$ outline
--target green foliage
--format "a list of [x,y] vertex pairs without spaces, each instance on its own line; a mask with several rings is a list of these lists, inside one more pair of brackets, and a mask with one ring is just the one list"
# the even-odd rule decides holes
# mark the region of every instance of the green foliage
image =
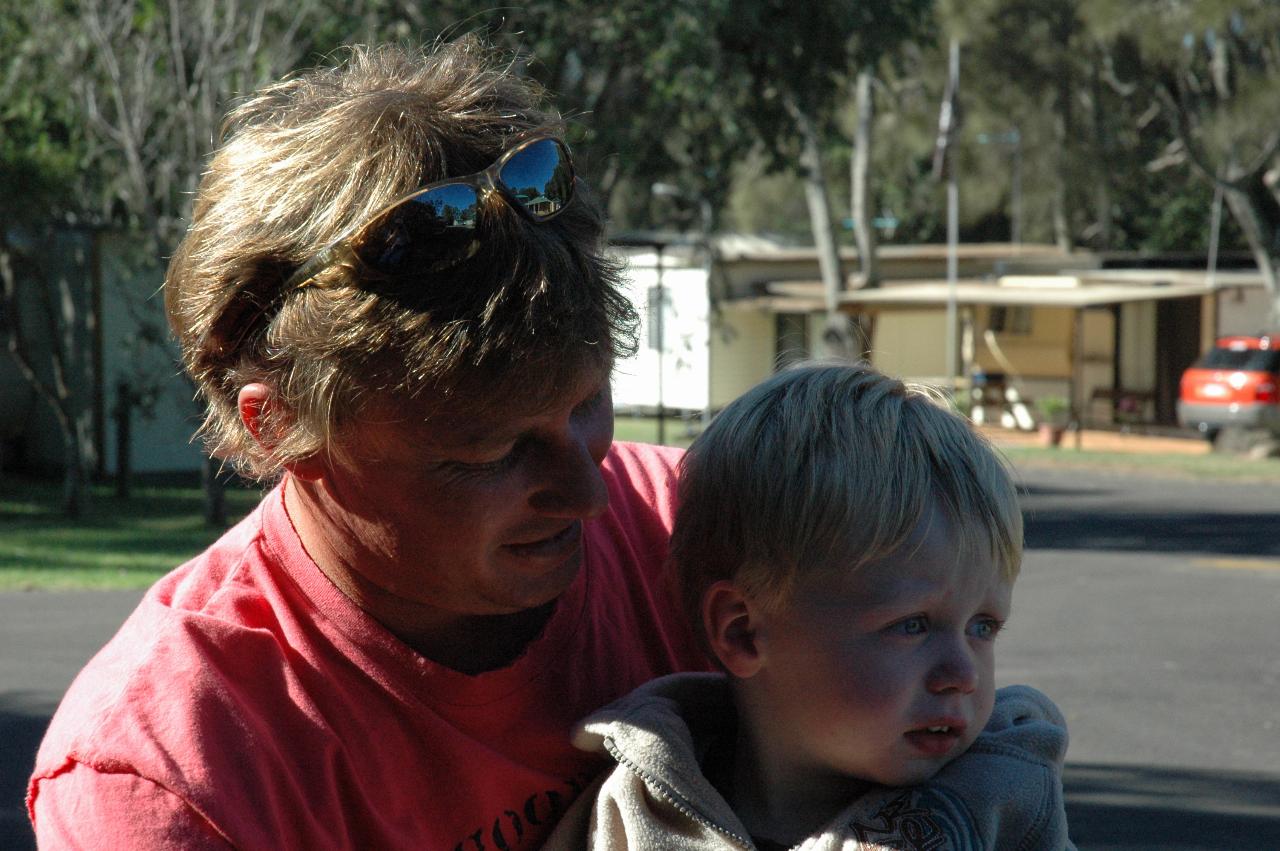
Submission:
[[1045,396],[1036,400],[1036,407],[1044,418],[1051,420],[1061,417],[1069,411],[1070,405],[1066,398],[1057,396]]
[[52,86],[44,73],[43,58],[53,51],[45,31],[45,13],[40,5],[7,2],[0,6],[0,53],[7,58],[0,74],[0,200],[0,221],[31,226],[75,211],[84,182],[81,172],[85,154],[85,142],[76,119],[75,103],[69,89]]
[[[427,40],[478,30],[526,57],[519,67],[543,83],[568,118],[583,173],[623,226],[649,226],[697,216],[650,196],[653,181],[674,183],[735,225],[806,239],[794,108],[810,114],[823,134],[832,175],[841,175],[849,155],[851,78],[861,66],[878,72],[872,208],[899,218],[893,242],[942,239],[942,191],[928,174],[945,74],[946,35],[963,38],[961,97],[965,118],[959,153],[963,237],[998,238],[1012,229],[1014,151],[1011,145],[978,140],[1020,132],[1024,240],[1046,241],[1064,234],[1071,243],[1114,248],[1189,247],[1203,242],[1206,192],[1188,180],[1186,158],[1168,150],[1172,127],[1152,111],[1158,86],[1180,74],[1197,109],[1196,135],[1212,158],[1255,156],[1280,120],[1276,68],[1280,5],[1261,0],[892,0],[876,3],[836,0],[796,9],[782,0],[536,0],[503,8],[468,0],[420,4],[391,0],[265,2],[258,40],[249,37],[249,11],[215,3],[3,3],[0,24],[5,98],[0,103],[0,186],[6,199],[62,199],[57,209],[163,233],[156,257],[174,240],[222,111],[234,96],[356,40]],[[143,161],[136,167],[116,140],[124,118],[115,105],[115,85],[128,103],[142,103]],[[234,61],[216,78],[196,73],[212,32],[219,32]],[[1231,99],[1210,98],[1217,56],[1227,56]],[[114,83],[102,45],[113,45],[122,77]],[[831,195],[844,211],[848,181],[832,180]],[[181,50],[169,49],[177,8]],[[103,20],[99,35],[88,26],[91,7]],[[127,19],[106,14],[117,5],[130,10]],[[1164,157],[1172,163],[1161,171],[1147,168]],[[94,92],[99,121],[87,112]]]

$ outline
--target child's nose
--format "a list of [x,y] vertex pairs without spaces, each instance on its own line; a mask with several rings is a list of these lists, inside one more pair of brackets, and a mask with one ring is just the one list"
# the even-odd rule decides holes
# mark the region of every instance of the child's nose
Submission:
[[978,667],[966,640],[962,637],[951,638],[947,637],[940,640],[938,657],[929,673],[927,686],[931,692],[940,693],[955,691],[966,694],[974,692],[977,688],[979,676]]

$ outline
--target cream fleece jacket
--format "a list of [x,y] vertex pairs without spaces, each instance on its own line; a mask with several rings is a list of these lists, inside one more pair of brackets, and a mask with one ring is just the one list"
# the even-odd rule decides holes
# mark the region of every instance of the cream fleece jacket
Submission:
[[[670,848],[685,851],[755,851],[741,821],[702,773],[699,760],[734,712],[726,678],[718,674],[677,674],[657,679],[585,719],[573,740],[582,749],[607,755],[617,763],[576,801],[544,847],[549,851],[651,851]],[[923,786],[899,789],[879,788],[860,797],[819,832],[796,846],[797,851],[855,851],[885,849],[1061,851],[1075,848],[1068,839],[1061,776],[1067,741],[1065,722],[1056,706],[1038,691],[1023,685],[999,689],[991,721],[972,746]]]

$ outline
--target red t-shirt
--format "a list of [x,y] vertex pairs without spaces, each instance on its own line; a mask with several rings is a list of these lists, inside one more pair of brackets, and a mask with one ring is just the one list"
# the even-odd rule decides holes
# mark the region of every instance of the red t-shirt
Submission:
[[404,848],[474,851],[536,848],[564,808],[602,765],[569,743],[569,729],[584,715],[657,675],[707,666],[663,577],[672,514],[674,450],[618,443],[602,465],[611,500],[606,514],[585,524],[583,569],[560,599],[542,634],[511,667],[471,677],[432,663],[407,647],[338,591],[308,557],[285,511],[281,487],[266,495],[261,506],[201,555],[156,583],[118,633],[76,679],[56,714],[40,749],[26,804],[44,847],[305,849]]

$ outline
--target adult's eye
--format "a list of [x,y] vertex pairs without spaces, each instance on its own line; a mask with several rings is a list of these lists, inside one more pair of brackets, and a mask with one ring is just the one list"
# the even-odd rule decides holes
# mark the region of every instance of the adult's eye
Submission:
[[446,462],[446,466],[455,473],[463,475],[479,475],[503,471],[512,466],[519,459],[525,448],[526,440],[517,440],[509,449],[500,455],[489,460],[477,461],[454,461]]
[[589,397],[581,401],[576,407],[576,412],[580,414],[589,414],[597,410],[609,396],[610,388],[606,385]]

